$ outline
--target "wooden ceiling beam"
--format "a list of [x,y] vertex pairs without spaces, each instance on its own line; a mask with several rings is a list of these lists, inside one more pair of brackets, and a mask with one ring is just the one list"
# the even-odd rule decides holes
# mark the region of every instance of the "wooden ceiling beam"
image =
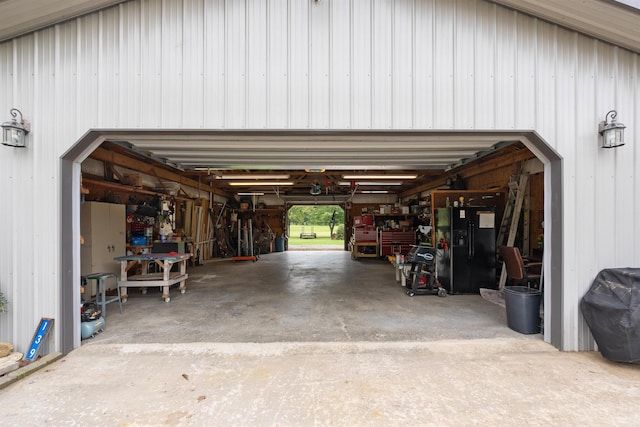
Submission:
[[136,159],[121,153],[99,147],[89,157],[101,161],[111,163],[115,165],[158,178],[174,182],[203,191],[210,192],[227,197],[229,197],[228,193],[222,190],[187,177],[183,176],[182,173],[174,172],[147,162]]
[[442,173],[439,178],[429,182],[404,191],[398,194],[400,198],[409,197],[427,191],[433,190],[445,185],[448,178],[451,178],[458,174],[465,179],[496,169],[534,158],[536,157],[531,151],[524,147],[515,151],[505,150],[496,153],[496,155],[490,156],[473,161],[467,164],[451,170]]

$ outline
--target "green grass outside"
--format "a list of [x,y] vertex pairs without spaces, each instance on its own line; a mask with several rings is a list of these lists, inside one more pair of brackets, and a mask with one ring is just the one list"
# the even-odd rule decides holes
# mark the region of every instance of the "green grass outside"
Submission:
[[[328,225],[305,226],[297,225],[290,225],[288,244],[289,246],[302,245],[334,245],[343,247],[344,243],[343,239],[332,240],[330,236],[330,230]],[[303,228],[305,233],[309,233],[313,232],[317,235],[315,239],[311,238],[301,239],[299,234],[303,232]],[[334,233],[338,226],[335,226]]]

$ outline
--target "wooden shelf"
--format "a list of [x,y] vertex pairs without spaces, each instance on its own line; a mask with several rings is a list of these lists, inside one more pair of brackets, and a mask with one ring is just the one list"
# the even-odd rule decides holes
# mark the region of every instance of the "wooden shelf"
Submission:
[[398,214],[373,214],[374,217],[416,217],[420,215],[415,213],[402,214],[404,213],[400,213]]
[[[97,187],[104,188],[125,193],[133,193],[149,195],[154,196],[158,196],[169,197],[170,195],[160,192],[148,190],[140,187],[136,187],[118,183],[113,182],[101,181],[88,178],[83,178],[83,184],[87,187]],[[171,196],[178,200],[190,200],[189,198],[180,196]]]
[[243,212],[260,213],[281,213],[283,212],[284,208],[256,208],[255,210],[253,209],[231,209],[238,212],[245,213]]

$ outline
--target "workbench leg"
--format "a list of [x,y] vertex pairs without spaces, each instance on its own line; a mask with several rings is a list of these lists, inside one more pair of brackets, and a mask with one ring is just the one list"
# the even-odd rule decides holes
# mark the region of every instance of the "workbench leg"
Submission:
[[[186,273],[186,267],[187,261],[186,259],[180,261],[180,275],[185,275]],[[184,280],[180,282],[179,287],[180,293],[183,294],[186,292],[186,281]]]
[[[170,273],[172,265],[168,260],[164,260],[163,267],[163,277],[164,283],[169,283],[170,275]],[[170,299],[169,286],[163,286],[163,290],[162,297],[166,303],[170,301]]]
[[98,294],[102,295],[101,296],[101,312],[103,316],[106,316],[106,286],[105,279],[100,277],[97,281],[97,285],[98,289],[96,292],[96,299],[98,298]]
[[[124,282],[127,281],[127,261],[121,261],[121,268],[120,281]],[[121,301],[124,303],[128,302],[127,301],[127,287],[122,285],[121,290]],[[120,287],[120,283],[117,283],[117,286]]]

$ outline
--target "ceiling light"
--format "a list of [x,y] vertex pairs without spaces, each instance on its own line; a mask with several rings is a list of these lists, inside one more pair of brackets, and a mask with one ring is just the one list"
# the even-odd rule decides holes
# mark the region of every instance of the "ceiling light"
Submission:
[[324,173],[325,171],[325,169],[324,168],[316,169],[311,168],[307,168],[305,169],[304,169],[306,173]]
[[264,196],[265,193],[261,192],[238,192],[237,195],[240,196]]
[[244,180],[261,179],[289,179],[290,176],[287,174],[231,174],[223,175],[225,174],[215,177],[218,179]]
[[416,179],[418,175],[416,174],[403,174],[401,175],[343,175],[342,178],[347,180],[374,179],[383,179],[381,180],[387,179],[396,180],[401,179],[399,180],[406,179]]
[[[360,186],[399,186],[403,184],[403,182],[392,182],[394,181],[386,182],[364,181],[358,181],[354,184]],[[341,186],[351,186],[353,182],[343,182],[339,182],[340,187]]]
[[242,181],[240,182],[229,182],[228,185],[233,186],[287,186],[291,186],[295,184],[290,181],[262,181],[250,182]]
[[387,190],[364,190],[360,192],[363,194],[387,194],[390,192]]

